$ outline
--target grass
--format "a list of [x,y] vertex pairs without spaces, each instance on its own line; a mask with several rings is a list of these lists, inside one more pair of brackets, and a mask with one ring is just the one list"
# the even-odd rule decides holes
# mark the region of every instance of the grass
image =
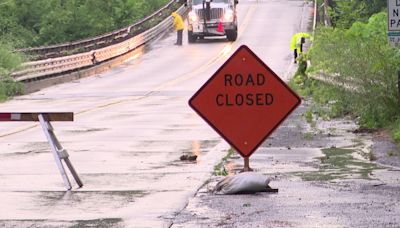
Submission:
[[214,175],[217,176],[227,176],[228,174],[227,170],[226,170],[224,165],[227,160],[232,156],[235,151],[233,148],[230,148],[225,156],[220,163],[217,164],[214,168]]
[[302,177],[303,180],[310,181],[328,181],[341,178],[349,179],[353,178],[360,179],[371,179],[370,174],[373,170],[380,169],[376,164],[371,163],[367,161],[358,160],[353,158],[352,153],[357,152],[351,149],[335,148],[327,148],[321,151],[326,155],[320,158],[321,162],[319,167],[319,171],[312,172],[298,173],[298,175]]
[[312,124],[313,120],[313,115],[311,110],[310,109],[308,110],[304,113],[304,117],[305,117],[307,123]]
[[303,138],[306,140],[313,140],[314,136],[314,133],[312,132],[306,132],[305,134],[304,132]]

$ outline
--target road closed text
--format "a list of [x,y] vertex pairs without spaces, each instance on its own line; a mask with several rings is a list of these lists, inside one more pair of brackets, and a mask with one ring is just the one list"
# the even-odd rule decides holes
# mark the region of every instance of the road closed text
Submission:
[[[251,92],[243,93],[237,92],[239,93],[220,93],[216,95],[216,102],[217,106],[267,106],[272,105],[274,101],[274,96],[270,93],[263,93],[257,92],[253,93]],[[263,74],[259,74],[255,75],[249,74],[245,76],[241,74],[224,74],[224,86],[227,87],[238,87],[236,88],[245,87],[258,87],[265,86],[266,82],[266,78]]]

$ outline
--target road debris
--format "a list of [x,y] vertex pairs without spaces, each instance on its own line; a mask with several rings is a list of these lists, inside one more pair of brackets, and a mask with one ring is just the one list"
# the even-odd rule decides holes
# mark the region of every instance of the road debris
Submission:
[[181,157],[180,155],[180,160],[183,161],[196,161],[197,157],[197,155],[182,155]]

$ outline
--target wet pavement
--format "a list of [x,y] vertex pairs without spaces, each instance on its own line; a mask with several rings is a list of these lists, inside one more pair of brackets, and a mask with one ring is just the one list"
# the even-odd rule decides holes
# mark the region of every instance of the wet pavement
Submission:
[[[186,208],[173,220],[173,227],[398,227],[400,223],[398,215],[400,211],[400,166],[394,167],[384,165],[370,159],[374,152],[371,148],[373,134],[357,134],[351,133],[358,128],[352,121],[340,119],[331,121],[316,120],[311,123],[307,123],[304,114],[309,102],[305,102],[250,158],[250,165],[254,170],[271,178],[270,186],[279,189],[279,193],[262,193],[242,195],[219,195],[210,193],[214,187],[224,176],[214,175],[190,202]],[[243,159],[235,153],[223,163],[222,167],[229,176],[239,172],[243,167]]]
[[[164,217],[183,207],[186,199],[200,187],[209,176],[214,164],[220,160],[226,147],[214,133],[191,113],[186,106],[180,104],[186,101],[181,97],[163,98],[164,102],[160,102],[160,97],[154,96],[141,103],[126,103],[114,105],[112,111],[103,112],[100,116],[78,115],[74,123],[54,123],[55,129],[64,147],[70,151],[70,158],[85,185],[80,190],[74,186],[73,192],[65,192],[63,183],[51,155],[50,149],[41,130],[37,127],[2,138],[0,142],[2,152],[0,156],[1,192],[0,224],[22,226],[29,223],[34,226],[74,226],[107,224],[111,226],[125,226],[158,227],[164,224]],[[184,162],[179,160],[181,154],[198,154],[197,162]],[[158,118],[163,119],[156,124],[147,124]],[[172,121],[179,118],[179,122]]]
[[[66,191],[40,126],[35,123],[1,123],[0,131],[0,227],[166,227],[170,226],[185,227],[198,226],[255,227],[370,226],[395,226],[400,223],[395,215],[399,214],[398,169],[391,167],[382,167],[369,161],[368,149],[372,144],[370,138],[348,133],[356,127],[352,122],[339,120],[331,122],[317,121],[313,124],[306,124],[301,116],[306,107],[301,108],[251,157],[251,165],[258,171],[274,177],[271,186],[279,188],[279,193],[236,196],[211,195],[207,192],[221,176],[212,176],[214,169],[223,169],[227,172],[237,172],[241,167],[242,160],[235,154],[222,166],[218,166],[231,149],[207,124],[189,108],[186,102],[241,44],[246,44],[279,75],[285,80],[290,78],[295,68],[289,48],[289,42],[292,34],[306,29],[311,23],[312,7],[307,1],[293,0],[241,0],[239,4],[239,36],[236,42],[206,40],[192,45],[174,46],[175,36],[172,32],[142,49],[129,61],[102,74],[49,88],[0,104],[1,112],[34,112],[71,111],[75,113],[75,122],[53,123],[55,131],[64,148],[68,150],[70,158],[85,185],[81,188],[73,187],[72,191]],[[197,155],[197,161],[180,161],[181,155]],[[352,213],[359,215],[355,220]]]

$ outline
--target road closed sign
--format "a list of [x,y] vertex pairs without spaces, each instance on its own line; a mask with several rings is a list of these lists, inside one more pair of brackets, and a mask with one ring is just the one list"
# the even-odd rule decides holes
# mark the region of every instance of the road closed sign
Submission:
[[294,92],[258,57],[247,46],[242,45],[193,96],[189,101],[189,105],[234,148],[245,158],[249,157],[301,102],[299,96]]

